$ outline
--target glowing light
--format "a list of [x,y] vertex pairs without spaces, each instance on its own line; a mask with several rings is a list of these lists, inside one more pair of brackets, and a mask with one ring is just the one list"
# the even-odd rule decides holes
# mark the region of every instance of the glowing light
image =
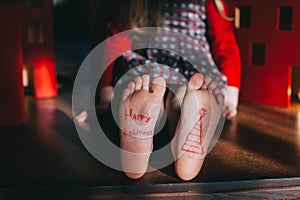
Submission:
[[23,81],[23,85],[24,87],[28,87],[29,85],[29,81],[28,70],[24,67],[23,66],[22,75]]
[[50,57],[44,57],[40,56],[42,57],[34,63],[34,86],[35,94],[36,98],[49,98],[57,96],[57,85],[56,78],[55,73],[56,75],[54,60]]
[[240,27],[240,14],[241,16],[240,8],[239,7],[235,7],[234,11],[235,9],[235,19],[234,20],[235,28],[239,29]]
[[291,87],[288,87],[287,94],[289,97],[291,96],[292,92]]

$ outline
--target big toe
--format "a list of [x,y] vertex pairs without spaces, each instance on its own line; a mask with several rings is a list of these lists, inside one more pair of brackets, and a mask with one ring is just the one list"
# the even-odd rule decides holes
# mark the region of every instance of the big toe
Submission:
[[151,89],[153,93],[160,97],[164,97],[163,96],[166,90],[166,84],[165,80],[161,77],[156,77],[152,82]]

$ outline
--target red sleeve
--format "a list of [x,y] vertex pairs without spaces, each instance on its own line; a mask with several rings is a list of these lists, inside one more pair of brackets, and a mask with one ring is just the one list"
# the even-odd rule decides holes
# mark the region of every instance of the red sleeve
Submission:
[[[105,50],[106,54],[105,56],[109,59],[111,59],[115,58],[119,56],[130,49],[132,45],[132,43],[130,37],[123,34],[121,35],[123,36],[118,35],[117,37],[112,37],[108,40],[106,40]],[[105,86],[109,86],[111,85],[113,73],[114,63],[111,63],[104,72],[100,80],[100,88]],[[121,31],[119,29],[113,28],[112,31],[112,36],[113,36],[119,33]]]
[[[218,12],[213,0],[207,0],[206,8],[207,20],[208,38],[210,42],[211,52],[214,60],[216,64],[219,68],[222,73],[227,77],[229,86],[234,86],[240,89],[241,69],[240,52],[237,44],[233,30],[233,26],[232,22],[226,20],[221,17]],[[222,0],[222,1],[224,5],[224,1]]]

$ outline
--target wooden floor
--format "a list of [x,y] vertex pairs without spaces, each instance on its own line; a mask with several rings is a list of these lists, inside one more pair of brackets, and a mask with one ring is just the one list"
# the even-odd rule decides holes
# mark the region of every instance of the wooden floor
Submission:
[[30,96],[26,96],[27,123],[16,127],[0,127],[0,199],[123,199],[209,199],[213,198],[220,199],[257,199],[261,198],[284,199],[300,198],[300,106],[296,105],[288,109],[261,106],[244,103],[240,104],[238,116],[231,122],[226,122],[220,139],[205,161],[203,168],[198,177],[189,182],[183,182],[176,177],[172,164],[160,170],[148,173],[141,180],[131,180],[125,177],[122,173],[104,166],[90,155],[83,146],[78,136],[72,120],[70,92],[65,91],[60,93],[58,98],[52,99],[36,100]]

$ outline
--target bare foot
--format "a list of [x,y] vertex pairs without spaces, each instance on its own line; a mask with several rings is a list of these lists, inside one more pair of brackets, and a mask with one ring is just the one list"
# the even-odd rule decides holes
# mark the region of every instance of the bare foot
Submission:
[[172,150],[174,155],[177,159],[175,162],[175,170],[178,176],[183,180],[191,180],[198,174],[201,168],[211,140],[214,134],[218,122],[222,113],[221,106],[217,104],[214,96],[208,91],[207,87],[204,83],[203,77],[201,74],[197,73],[190,78],[182,104],[180,118],[176,130],[174,139],[172,142]]
[[122,98],[119,109],[120,142],[121,149],[121,161],[123,170],[129,178],[137,179],[144,175],[147,169],[149,157],[152,151],[152,145],[155,125],[163,102],[163,98],[166,88],[166,84],[164,79],[160,77],[155,78],[150,85],[150,79],[148,75],[143,75],[145,76],[135,78],[134,82],[130,82],[125,90],[123,91]]

